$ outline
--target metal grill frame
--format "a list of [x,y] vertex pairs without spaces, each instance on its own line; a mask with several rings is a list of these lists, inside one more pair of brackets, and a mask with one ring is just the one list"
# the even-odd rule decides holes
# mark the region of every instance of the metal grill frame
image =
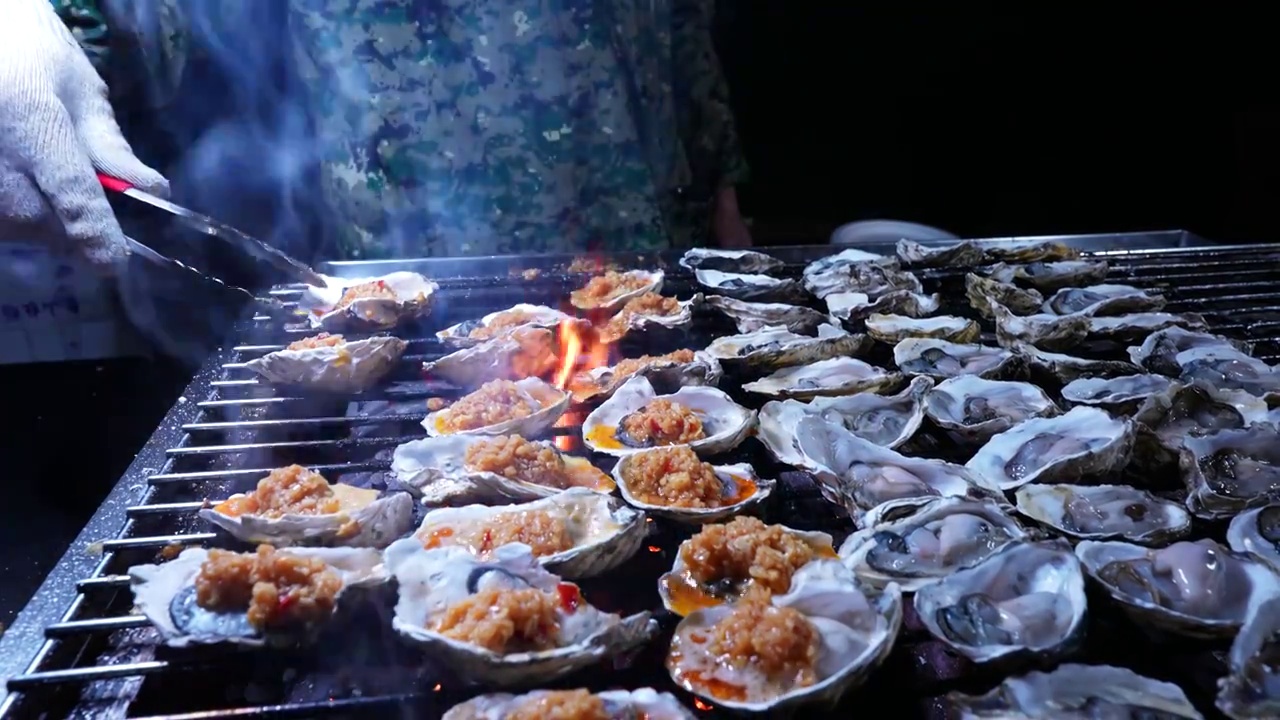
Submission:
[[[119,582],[105,575],[114,551],[142,544],[152,546],[171,537],[131,538],[132,518],[146,512],[181,509],[147,505],[157,482],[163,482],[179,452],[194,440],[185,427],[199,422],[206,402],[213,401],[229,364],[236,365],[236,348],[229,344],[209,357],[113,489],[0,641],[0,677],[7,681],[0,689],[0,717],[13,717],[23,687],[65,681],[68,692],[87,681],[163,672],[165,662],[141,662],[127,667],[79,665],[73,668],[48,666],[48,661],[60,641],[73,640],[83,633],[144,627],[149,624],[140,616],[99,619],[77,619],[86,592]],[[546,269],[567,264],[571,255],[533,256],[326,263],[321,272],[342,277],[370,276],[397,270],[415,270],[447,285],[470,288],[477,292],[512,281],[508,271],[513,267]],[[981,239],[990,244],[1052,240],[1064,242],[1100,257],[1151,257],[1191,251],[1191,261],[1202,265],[1209,255],[1262,252],[1275,258],[1280,252],[1275,246],[1217,244],[1182,230],[1161,232]],[[760,249],[792,264],[802,264],[845,248],[822,245]],[[607,255],[604,259],[628,267],[675,266],[679,251],[659,254]],[[1280,337],[1280,281],[1274,281],[1272,292],[1240,297],[1267,301],[1277,317],[1266,337]],[[237,327],[237,337],[248,337],[255,324],[271,320],[261,315],[244,319]],[[266,711],[274,715],[288,715],[288,709],[263,707],[240,710],[218,717]],[[214,537],[211,532],[200,535],[174,535],[170,539],[190,544]],[[861,249],[893,255],[892,246],[863,245]],[[272,289],[275,296],[296,294],[296,289]],[[341,701],[329,709],[342,712]],[[227,471],[210,471],[209,475],[226,475]],[[1276,356],[1259,355],[1274,363]]]

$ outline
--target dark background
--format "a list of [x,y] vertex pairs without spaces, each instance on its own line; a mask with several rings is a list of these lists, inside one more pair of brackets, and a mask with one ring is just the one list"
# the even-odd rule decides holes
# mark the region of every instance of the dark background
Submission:
[[[1185,228],[1217,240],[1271,241],[1278,227],[1271,210],[1280,191],[1280,117],[1276,103],[1274,26],[1257,13],[1192,4],[1039,4],[1034,8],[1001,3],[859,3],[837,9],[818,3],[722,3],[717,34],[754,180],[739,193],[758,245],[824,241],[839,224],[859,219],[888,218],[921,221],[969,237]],[[179,395],[193,369],[169,358],[0,368],[0,392],[9,403],[7,496],[0,523],[0,624],[9,622]],[[150,144],[135,108],[120,107],[120,115],[138,148]],[[226,112],[239,111],[213,91],[199,102]]]

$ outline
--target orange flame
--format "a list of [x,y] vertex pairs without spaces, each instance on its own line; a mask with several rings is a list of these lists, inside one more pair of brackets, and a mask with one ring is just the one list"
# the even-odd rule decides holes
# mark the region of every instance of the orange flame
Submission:
[[575,321],[567,319],[561,322],[559,326],[560,364],[555,375],[554,385],[561,390],[566,389],[575,371],[582,348],[582,339]]
[[[610,346],[600,342],[589,324],[575,319],[565,319],[559,326],[558,332],[559,346],[559,363],[554,376],[554,384],[558,389],[570,391],[574,377],[577,373],[608,365],[610,357]],[[571,411],[564,414],[556,423],[556,427],[567,427],[581,423],[586,414],[578,411]],[[566,452],[576,448],[579,438],[567,435],[555,436],[554,443],[559,450]]]

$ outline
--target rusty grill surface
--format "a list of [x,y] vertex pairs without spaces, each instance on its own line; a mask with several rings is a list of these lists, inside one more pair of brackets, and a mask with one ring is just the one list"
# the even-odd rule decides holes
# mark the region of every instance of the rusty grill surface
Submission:
[[[159,647],[146,619],[132,613],[126,570],[173,545],[230,545],[195,518],[203,500],[246,490],[273,468],[295,462],[313,467],[332,481],[382,488],[394,446],[419,436],[427,397],[457,397],[457,389],[422,379],[420,364],[450,352],[433,335],[440,328],[524,302],[559,306],[587,277],[555,272],[568,258],[335,264],[325,271],[346,276],[381,274],[397,268],[421,271],[441,284],[433,314],[395,333],[410,341],[400,365],[378,389],[357,397],[305,397],[261,386],[242,364],[311,332],[280,312],[246,319],[236,344],[209,359],[120,483],[0,644],[0,675],[10,676],[0,715],[11,717],[434,717],[471,694],[421,652],[398,641],[389,627],[392,598],[364,607],[331,629],[316,647],[296,651],[207,649],[174,651]],[[1181,232],[1065,238],[1112,263],[1108,281],[1160,289],[1169,300],[1167,312],[1195,311],[1204,314],[1215,333],[1257,341],[1255,355],[1271,363],[1280,362],[1280,246],[1217,246]],[[640,554],[623,569],[581,583],[587,599],[607,611],[657,610],[665,633],[637,657],[623,659],[610,672],[591,672],[555,687],[671,687],[661,661],[674,619],[661,612],[655,578],[670,567],[677,545],[690,531],[660,525]],[[1004,676],[967,672],[957,679],[924,667],[905,634],[890,660],[832,716],[845,717],[858,706],[909,718],[930,710],[927,697],[955,689],[984,691]],[[753,462],[761,476],[782,479],[765,520],[833,533],[840,542],[852,526],[824,501],[808,476],[777,465],[753,438],[722,460]],[[1093,631],[1081,661],[1122,663],[1140,672],[1194,687],[1198,678],[1179,676],[1189,666],[1172,646],[1160,662],[1127,648],[1151,647],[1122,622],[1110,629],[1102,611],[1103,632]],[[736,332],[724,317],[708,313],[686,334],[646,338],[645,344],[623,348],[627,356],[706,346],[716,336]],[[963,269],[916,271],[928,291],[944,292],[942,313],[977,317],[963,301]],[[668,273],[664,294],[687,298],[697,289],[692,277],[669,257],[616,258],[624,266],[664,265]],[[789,262],[782,274],[798,276],[805,263],[840,249],[825,246],[769,251]],[[720,387],[751,408],[762,400],[743,396],[734,377]],[[531,279],[506,273],[514,264],[548,269]],[[270,294],[287,304],[297,297],[298,288],[276,288]],[[872,362],[887,363],[887,347]],[[610,458],[591,457],[607,470]],[[576,437],[577,426],[556,430]]]

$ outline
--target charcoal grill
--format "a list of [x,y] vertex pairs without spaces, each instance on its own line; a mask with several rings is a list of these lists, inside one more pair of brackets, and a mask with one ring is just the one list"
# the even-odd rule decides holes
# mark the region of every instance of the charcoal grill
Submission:
[[[220,542],[195,519],[202,500],[246,489],[271,468],[292,462],[310,465],[336,481],[378,484],[395,445],[420,435],[425,399],[456,392],[421,380],[419,365],[446,352],[433,336],[434,329],[523,302],[557,305],[586,278],[561,272],[569,257],[535,257],[332,263],[323,271],[340,276],[366,276],[404,269],[422,272],[441,283],[433,316],[399,333],[411,341],[401,364],[385,386],[358,398],[302,398],[257,384],[242,363],[307,333],[280,314],[258,315],[241,323],[237,344],[211,356],[137,458],[0,643],[0,676],[10,678],[0,693],[0,718],[136,716],[177,718],[286,717],[432,717],[467,695],[455,681],[391,635],[389,618],[371,612],[313,651],[210,651],[178,653],[159,649],[145,619],[132,613],[125,570],[173,546]],[[1111,261],[1110,281],[1160,289],[1169,298],[1168,311],[1200,311],[1216,332],[1257,342],[1256,355],[1270,363],[1280,361],[1280,246],[1216,244],[1182,231],[1150,233],[1056,238]],[[608,610],[631,611],[658,604],[653,579],[669,566],[681,533],[664,529],[625,571],[583,584],[588,597]],[[785,480],[769,519],[842,536],[849,530],[804,475],[776,467],[753,439],[735,457],[756,463],[763,475]],[[589,673],[584,682],[593,687],[667,685],[658,647],[609,673]],[[887,710],[903,697],[912,701],[895,709],[898,717],[917,715],[919,692],[896,680],[891,662],[857,699]],[[677,255],[608,257],[622,266],[667,268],[667,293],[687,297],[695,290],[691,274],[676,265]],[[647,352],[705,347],[716,335],[732,331],[725,321],[704,320],[684,338]],[[812,246],[770,250],[788,263],[784,272],[796,277],[805,263],[839,248]],[[918,272],[927,290],[955,288],[962,269]],[[947,313],[970,315],[961,293],[949,292]],[[271,297],[288,303],[300,292],[295,286],[270,289]],[[511,272],[512,267],[537,269],[536,278]],[[892,254],[892,247],[867,247],[873,251]]]

